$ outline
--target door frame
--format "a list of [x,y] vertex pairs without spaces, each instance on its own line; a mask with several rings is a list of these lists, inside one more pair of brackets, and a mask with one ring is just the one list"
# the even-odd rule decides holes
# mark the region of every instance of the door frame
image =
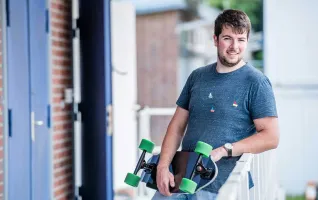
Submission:
[[7,88],[8,90],[7,79],[7,70],[8,63],[6,55],[7,55],[7,5],[7,1],[2,1],[0,2],[1,6],[1,15],[2,19],[3,19],[1,24],[2,34],[2,69],[3,93],[4,98],[2,99],[3,103],[3,149],[4,153],[3,162],[3,175],[4,173],[3,179],[4,185],[3,190],[3,194],[6,200],[7,198],[8,200],[8,183],[9,185],[8,176],[8,144],[8,136],[9,132],[8,127],[8,95]]

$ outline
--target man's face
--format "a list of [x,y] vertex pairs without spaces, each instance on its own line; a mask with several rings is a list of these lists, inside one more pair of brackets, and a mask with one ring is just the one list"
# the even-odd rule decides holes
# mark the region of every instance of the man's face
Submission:
[[214,42],[218,52],[218,57],[221,64],[228,67],[232,67],[236,65],[242,60],[244,52],[247,46],[247,32],[245,32],[241,34],[235,33],[233,32],[231,27],[224,26],[222,31],[218,39],[214,34]]

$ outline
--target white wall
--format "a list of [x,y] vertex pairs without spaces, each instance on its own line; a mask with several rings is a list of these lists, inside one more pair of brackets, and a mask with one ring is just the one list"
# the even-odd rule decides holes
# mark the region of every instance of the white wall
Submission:
[[127,2],[113,1],[111,9],[112,45],[113,79],[113,113],[114,133],[113,137],[114,163],[114,190],[130,187],[125,184],[124,181],[127,172],[133,172],[136,163],[137,151],[137,130],[135,106],[137,101],[136,67],[136,48],[135,19],[135,9],[131,3]]
[[277,150],[277,159],[278,178],[280,183],[288,194],[299,194],[304,193],[307,182],[313,180],[318,182],[318,131],[317,127],[318,111],[318,67],[317,61],[318,55],[317,51],[318,43],[318,0],[306,0],[302,1],[296,0],[264,0],[264,41],[265,53],[264,57],[265,65],[265,72],[269,77],[273,85],[276,96],[278,111],[281,136],[279,148]]

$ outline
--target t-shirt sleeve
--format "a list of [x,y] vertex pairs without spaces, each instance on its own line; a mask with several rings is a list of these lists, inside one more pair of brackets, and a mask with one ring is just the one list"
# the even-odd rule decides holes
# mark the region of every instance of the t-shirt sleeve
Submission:
[[250,101],[250,113],[253,120],[255,119],[267,117],[277,117],[277,114],[276,103],[271,83],[267,77],[264,78],[257,83],[253,84],[251,92]]
[[193,83],[194,75],[195,71],[193,71],[189,76],[183,88],[179,97],[176,102],[176,104],[180,107],[184,109],[189,110],[189,105],[191,94],[191,90]]

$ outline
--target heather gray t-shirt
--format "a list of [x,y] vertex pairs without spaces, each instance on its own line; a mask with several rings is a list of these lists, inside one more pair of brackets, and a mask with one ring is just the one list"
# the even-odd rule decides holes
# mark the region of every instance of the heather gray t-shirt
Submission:
[[[255,134],[256,129],[252,119],[262,118],[270,116],[277,116],[276,105],[275,100],[270,81],[264,74],[249,64],[247,64],[240,68],[232,72],[226,73],[218,73],[216,69],[216,63],[196,69],[190,75],[177,101],[177,105],[189,111],[189,117],[187,129],[182,144],[182,150],[187,151],[193,151],[198,141],[202,141],[211,144],[213,148],[217,148],[227,143],[233,143]],[[233,169],[239,157],[223,158],[217,162],[219,173],[216,179],[206,190],[216,193],[224,183]]]

